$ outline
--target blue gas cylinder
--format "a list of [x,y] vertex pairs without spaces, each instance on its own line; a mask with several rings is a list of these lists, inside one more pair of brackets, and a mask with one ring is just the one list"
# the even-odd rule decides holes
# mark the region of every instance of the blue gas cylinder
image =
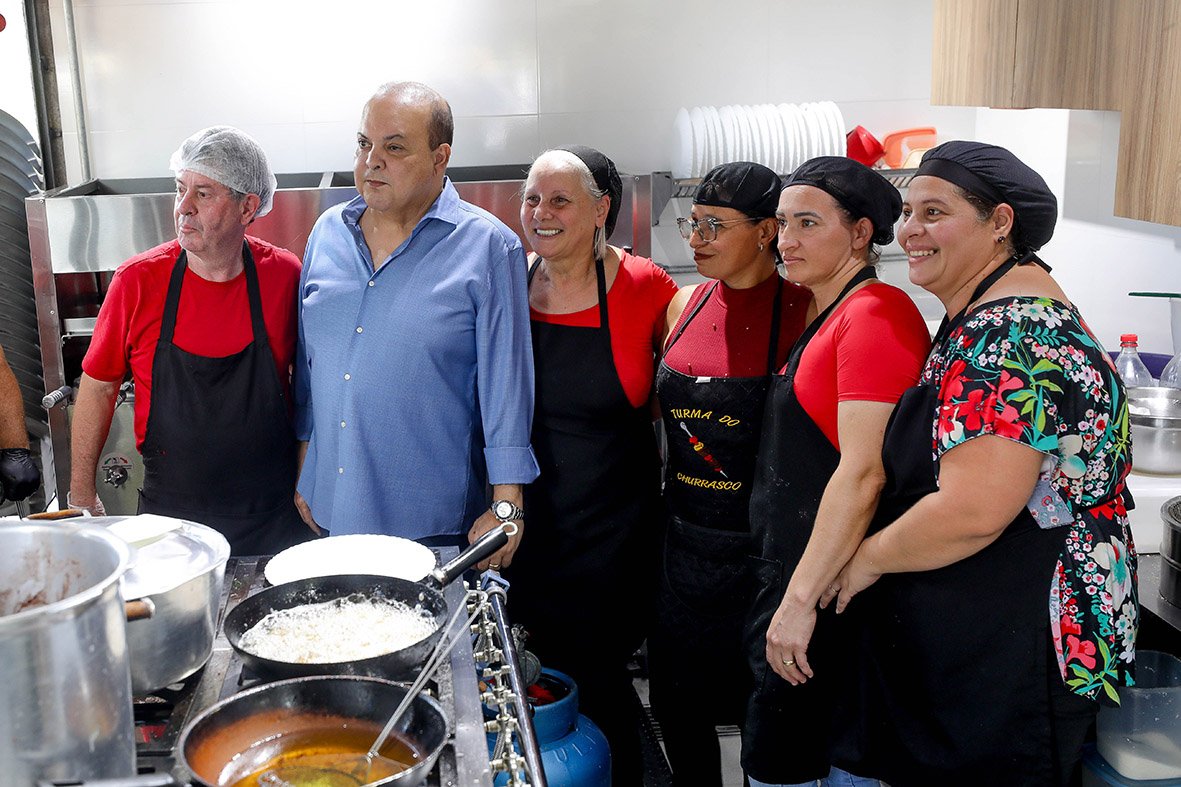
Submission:
[[[555,700],[541,704],[530,703],[534,708],[533,721],[547,782],[552,787],[610,787],[610,751],[605,736],[589,718],[578,713],[578,689],[573,680],[563,673],[545,668],[536,685]],[[494,784],[500,787],[508,783],[508,774],[501,773],[496,776]],[[496,735],[489,733],[488,740],[490,753],[495,745]]]

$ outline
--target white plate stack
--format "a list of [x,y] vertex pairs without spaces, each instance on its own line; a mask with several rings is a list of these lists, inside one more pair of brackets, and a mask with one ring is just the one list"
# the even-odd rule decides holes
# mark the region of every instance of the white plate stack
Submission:
[[781,174],[789,173],[805,161],[818,156],[846,154],[846,129],[840,110],[832,101],[801,104],[705,106],[679,110],[674,123],[672,173],[675,178],[699,178],[719,164],[734,161],[751,161],[763,164]]

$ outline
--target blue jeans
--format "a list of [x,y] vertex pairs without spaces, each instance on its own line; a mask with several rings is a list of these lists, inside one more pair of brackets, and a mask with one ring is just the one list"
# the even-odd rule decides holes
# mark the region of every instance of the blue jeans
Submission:
[[[878,779],[857,776],[834,766],[833,765],[828,776],[819,782],[819,787],[881,787]],[[817,781],[799,783],[774,785],[760,782],[755,779],[747,777],[751,787],[816,787]]]

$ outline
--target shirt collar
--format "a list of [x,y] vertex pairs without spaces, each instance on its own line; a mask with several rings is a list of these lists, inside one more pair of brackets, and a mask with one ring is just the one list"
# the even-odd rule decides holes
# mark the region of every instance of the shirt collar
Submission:
[[[449,177],[445,176],[442,192],[420,220],[416,226],[416,230],[430,220],[435,219],[454,225],[458,225],[460,220],[460,199],[458,193]],[[367,207],[362,196],[358,194],[343,209],[342,216],[347,225],[359,232],[360,228],[359,222],[361,215]]]

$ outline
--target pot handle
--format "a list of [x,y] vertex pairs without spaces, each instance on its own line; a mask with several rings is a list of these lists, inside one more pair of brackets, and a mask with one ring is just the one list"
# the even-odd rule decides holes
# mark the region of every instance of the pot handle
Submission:
[[441,588],[445,587],[473,566],[496,552],[508,543],[509,537],[507,526],[503,524],[485,533],[456,557],[444,565],[433,570],[423,581],[434,584]]
[[129,622],[148,619],[152,618],[155,613],[155,603],[149,598],[143,598],[127,601],[124,603],[126,620]]

